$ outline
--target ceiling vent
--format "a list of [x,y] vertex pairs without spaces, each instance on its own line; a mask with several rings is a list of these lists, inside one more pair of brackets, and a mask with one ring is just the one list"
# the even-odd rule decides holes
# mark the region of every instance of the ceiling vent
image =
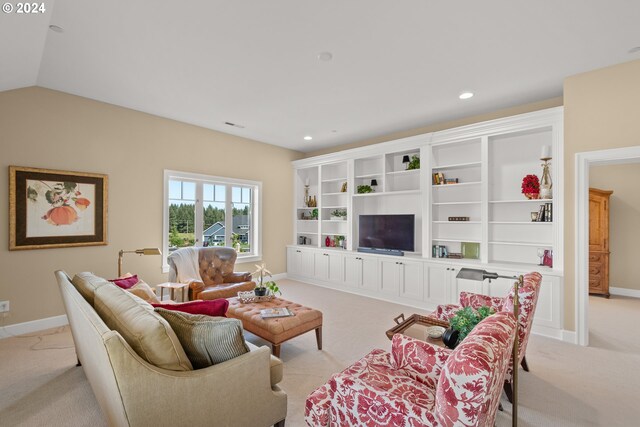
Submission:
[[235,127],[242,129],[246,128],[244,127],[246,126],[241,125],[226,121],[227,122],[223,122],[227,125]]

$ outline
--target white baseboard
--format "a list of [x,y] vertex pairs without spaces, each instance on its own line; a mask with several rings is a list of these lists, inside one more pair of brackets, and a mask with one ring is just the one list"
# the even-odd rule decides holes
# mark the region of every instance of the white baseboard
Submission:
[[271,279],[272,280],[277,281],[275,280],[280,280],[287,279],[288,276],[286,272],[284,273],[274,274]]
[[63,326],[68,324],[68,320],[66,314],[22,323],[8,325],[0,328],[0,339],[11,337],[11,336],[27,334],[47,329]]
[[624,296],[636,298],[640,298],[640,290],[631,289],[616,287],[611,287],[610,286],[609,291],[611,295]]
[[577,335],[575,331],[562,330],[562,338],[561,336],[562,341],[567,342],[574,344],[577,344]]

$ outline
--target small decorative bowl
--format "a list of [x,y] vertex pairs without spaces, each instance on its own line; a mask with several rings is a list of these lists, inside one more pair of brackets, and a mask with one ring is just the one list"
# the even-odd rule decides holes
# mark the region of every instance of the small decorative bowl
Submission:
[[427,329],[427,336],[430,338],[434,339],[438,339],[442,337],[443,333],[445,330],[445,328],[438,326],[432,326],[428,328]]

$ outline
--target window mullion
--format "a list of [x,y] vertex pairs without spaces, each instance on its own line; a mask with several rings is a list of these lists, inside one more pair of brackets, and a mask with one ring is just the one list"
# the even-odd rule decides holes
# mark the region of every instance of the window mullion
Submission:
[[232,191],[232,186],[228,184],[225,187],[225,246],[232,246],[233,220],[233,214]]
[[195,246],[203,246],[203,226],[204,222],[203,207],[203,182],[196,182],[196,198],[194,218],[195,222]]

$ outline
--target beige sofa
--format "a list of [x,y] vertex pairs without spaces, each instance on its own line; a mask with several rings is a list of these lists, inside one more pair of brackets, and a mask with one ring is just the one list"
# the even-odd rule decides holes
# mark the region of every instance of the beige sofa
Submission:
[[[94,301],[84,293],[79,292],[64,271],[56,271],[55,275],[60,288],[76,348],[76,352],[104,415],[111,426],[234,426],[244,426],[251,427],[277,425],[283,427],[287,409],[287,395],[276,385],[282,378],[282,362],[271,356],[268,347],[257,347],[247,343],[250,349],[248,353],[222,363],[198,370],[189,370],[190,366],[181,371],[160,368],[146,361],[136,353],[119,332],[110,329],[93,307]],[[183,349],[176,349],[184,354]]]

